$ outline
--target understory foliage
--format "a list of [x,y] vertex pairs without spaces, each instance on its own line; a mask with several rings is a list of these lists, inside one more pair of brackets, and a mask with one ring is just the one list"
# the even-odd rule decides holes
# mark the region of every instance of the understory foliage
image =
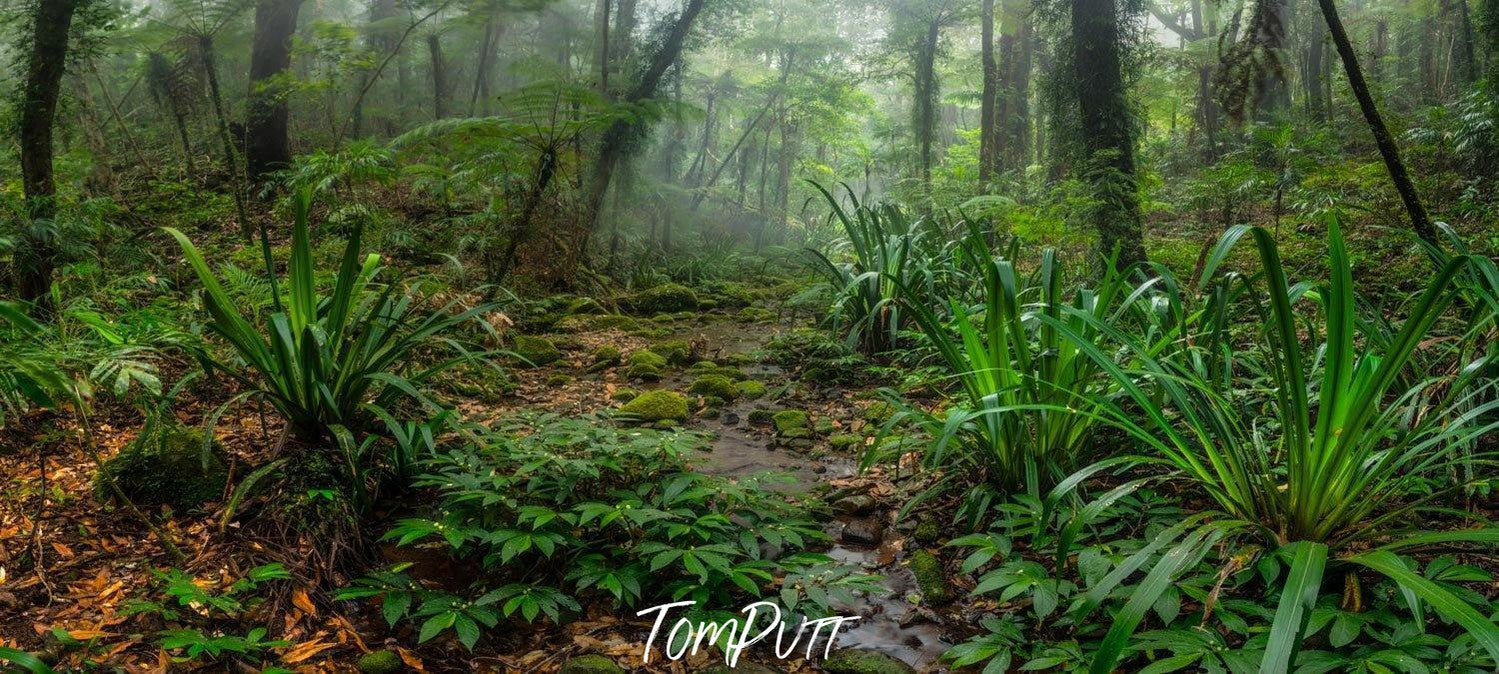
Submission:
[[667,601],[697,601],[693,615],[718,620],[738,614],[723,608],[740,605],[739,597],[774,597],[788,610],[820,616],[833,602],[848,601],[854,592],[875,589],[878,578],[855,571],[809,549],[827,539],[810,507],[763,489],[759,478],[732,482],[691,470],[688,461],[705,439],[691,432],[619,429],[598,417],[566,418],[553,415],[533,415],[504,419],[490,428],[474,427],[471,442],[428,458],[414,484],[436,492],[430,516],[401,519],[384,538],[425,551],[440,550],[473,574],[475,581],[461,594],[426,588],[413,580],[401,565],[363,578],[337,595],[342,598],[380,597],[383,614],[392,625],[407,619],[420,622],[423,642],[450,628],[468,648],[503,617],[561,622],[581,614],[583,604],[602,600],[624,609]]

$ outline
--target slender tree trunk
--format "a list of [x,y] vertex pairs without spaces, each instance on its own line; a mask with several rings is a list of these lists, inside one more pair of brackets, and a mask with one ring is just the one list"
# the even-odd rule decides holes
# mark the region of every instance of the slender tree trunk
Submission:
[[597,78],[598,91],[606,94],[609,90],[609,33],[611,6],[610,0],[597,0],[595,6],[595,17],[594,73]]
[[1318,0],[1321,10],[1334,44],[1340,56],[1352,90],[1374,138],[1389,174],[1408,214],[1414,230],[1421,239],[1438,246],[1436,232],[1403,163],[1393,137],[1386,126],[1368,87],[1352,46],[1333,0]]
[[1092,224],[1099,234],[1100,263],[1113,259],[1116,268],[1123,268],[1146,259],[1143,243],[1143,225],[1138,199],[1138,184],[1135,170],[1133,125],[1122,70],[1117,4],[1115,0],[1071,0],[1071,14],[1076,93],[1086,155],[1084,173],[1094,188],[1094,205],[1090,210]]
[[1458,66],[1459,83],[1464,87],[1476,82],[1479,76],[1478,63],[1474,44],[1475,40],[1474,31],[1468,0],[1457,0],[1458,5],[1460,28],[1457,35],[1459,68]]
[[917,45],[916,56],[914,119],[919,150],[918,155],[920,175],[925,195],[930,196],[933,138],[936,131],[936,109],[938,94],[935,67],[936,51],[940,30],[940,22],[935,17],[929,22],[924,36]]
[[[628,144],[637,131],[635,125],[624,121],[615,121],[604,134],[591,174],[592,179],[582,217],[585,231],[592,233],[596,228],[598,216],[617,164],[625,156]],[[687,35],[707,0],[687,0],[686,4],[675,20],[641,76],[624,100],[633,105],[654,96],[660,80],[681,54]],[[586,245],[586,241],[580,241],[579,245]]]
[[1499,0],[1479,0],[1477,26],[1478,39],[1484,47],[1485,55],[1485,76],[1491,86],[1499,84]]
[[289,115],[285,88],[274,81],[290,66],[290,42],[296,27],[298,13],[303,0],[258,0],[255,15],[255,27],[252,43],[245,140],[247,169],[253,179],[290,164],[290,154],[288,133]]
[[201,35],[198,40],[200,58],[209,87],[211,101],[214,109],[218,134],[223,154],[224,170],[228,173],[236,207],[236,213],[241,233],[247,241],[251,240],[252,232],[245,205],[246,191],[236,154],[223,102],[217,71],[216,54],[212,36],[208,35]]
[[446,64],[444,60],[440,39],[436,33],[430,33],[426,37],[429,54],[433,91],[434,119],[443,119],[448,116],[447,101],[448,92]]
[[1325,122],[1329,119],[1328,112],[1328,104],[1323,95],[1323,80],[1327,75],[1327,65],[1324,58],[1325,53],[1326,27],[1324,22],[1315,21],[1310,28],[1309,44],[1307,50],[1307,67],[1305,77],[1309,112],[1312,118],[1319,122]]
[[467,116],[472,117],[477,114],[480,95],[489,72],[489,61],[493,52],[493,43],[496,38],[495,33],[497,29],[495,18],[491,17],[485,24],[479,59],[475,67],[474,83]]
[[1270,67],[1263,69],[1255,91],[1255,118],[1261,121],[1273,120],[1288,111],[1290,104],[1290,92],[1287,74],[1288,67],[1286,46],[1290,15],[1288,0],[1260,0],[1254,39],[1271,57]]
[[34,303],[43,315],[49,315],[53,308],[50,297],[57,242],[51,221],[56,215],[56,193],[53,171],[53,127],[62,78],[65,71],[70,27],[77,4],[75,0],[39,0],[33,18],[31,48],[27,59],[18,126],[23,193],[31,223],[22,238],[16,257],[18,272],[18,293],[21,298]]
[[1029,19],[1021,17],[1023,10],[1017,8],[1015,13],[1018,22],[1016,42],[1010,67],[1007,118],[1008,137],[1005,143],[1007,155],[1005,164],[1013,169],[1023,169],[1028,162],[1030,113],[1029,109],[1030,81],[1032,66],[1032,48],[1031,23]]
[[982,85],[980,111],[979,187],[981,192],[988,192],[990,182],[998,167],[998,154],[996,145],[998,120],[996,108],[999,73],[994,51],[994,0],[982,0],[981,37]]

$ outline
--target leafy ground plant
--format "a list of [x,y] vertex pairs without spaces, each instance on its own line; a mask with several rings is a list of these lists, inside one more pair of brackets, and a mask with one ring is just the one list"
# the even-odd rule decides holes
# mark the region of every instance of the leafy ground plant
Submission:
[[808,548],[826,539],[818,520],[804,506],[762,490],[754,480],[735,483],[691,471],[686,459],[703,444],[702,436],[686,432],[616,429],[600,418],[535,415],[507,419],[479,435],[481,441],[431,458],[417,484],[437,491],[432,516],[402,519],[385,536],[399,545],[435,548],[472,567],[477,581],[463,594],[429,589],[399,568],[367,576],[337,595],[344,599],[381,596],[384,617],[393,624],[404,619],[420,621],[422,642],[450,629],[467,648],[502,618],[563,621],[579,613],[583,603],[600,601],[631,608],[649,600],[696,601],[698,608],[735,606],[737,597],[762,597],[776,591],[774,579],[789,574],[794,580],[778,589],[783,605],[813,615],[859,591],[872,589],[878,579],[840,566]]

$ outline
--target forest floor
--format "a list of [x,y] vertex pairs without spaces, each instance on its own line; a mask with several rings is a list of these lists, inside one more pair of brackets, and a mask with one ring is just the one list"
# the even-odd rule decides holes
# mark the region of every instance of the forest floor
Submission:
[[[262,541],[239,534],[237,522],[223,529],[214,512],[157,518],[188,558],[176,562],[135,518],[93,496],[94,459],[79,442],[65,440],[82,434],[54,419],[35,419],[32,436],[0,438],[13,446],[0,454],[0,541],[0,638],[33,651],[125,667],[132,672],[179,669],[151,639],[154,616],[129,615],[126,606],[153,582],[153,571],[180,567],[202,584],[228,584],[268,558]],[[838,607],[839,613],[863,618],[841,634],[837,645],[883,651],[924,672],[939,669],[939,657],[953,642],[947,622],[974,624],[978,606],[950,607],[946,616],[916,603],[917,584],[904,562],[915,546],[914,521],[896,522],[905,476],[878,467],[858,473],[858,454],[876,429],[865,410],[872,404],[871,391],[806,381],[766,361],[762,347],[795,321],[750,322],[719,311],[676,315],[667,338],[689,343],[692,360],[739,363],[742,371],[768,388],[767,396],[697,411],[684,427],[710,434],[711,444],[696,463],[702,472],[739,479],[779,473],[765,488],[826,501],[837,515],[826,522],[832,559],[881,575],[886,592]],[[258,622],[291,645],[275,649],[283,665],[303,671],[349,671],[362,654],[384,647],[395,650],[409,667],[431,670],[554,671],[571,656],[600,653],[633,671],[699,671],[722,660],[705,652],[673,663],[657,656],[648,667],[640,663],[652,622],[601,606],[588,607],[585,617],[565,624],[501,629],[471,654],[447,639],[418,646],[414,626],[387,627],[368,603],[330,601],[326,588],[308,584],[281,592],[257,609]],[[516,370],[514,391],[502,397],[458,403],[467,416],[480,421],[522,412],[548,412],[569,416],[614,409],[617,388],[688,390],[691,370],[675,367],[654,383],[625,382],[623,368],[589,372],[588,354],[599,346],[612,345],[627,354],[661,340],[609,329],[587,329],[553,336],[564,357],[548,366]],[[248,412],[224,417],[216,426],[218,439],[241,460],[251,459],[277,430],[272,422]],[[94,444],[106,459],[128,444],[141,423],[121,411],[94,419]],[[380,546],[384,562],[416,562],[410,573],[417,578],[455,573],[437,558],[425,559],[419,549]],[[769,411],[804,410],[814,431],[811,437],[783,438],[769,421]],[[183,424],[198,424],[226,392],[193,389],[206,398],[176,410]],[[807,660],[773,661],[754,649],[746,657],[792,672],[818,671]],[[833,450],[828,439],[840,435],[860,442]],[[373,540],[388,522],[377,520],[365,532]]]

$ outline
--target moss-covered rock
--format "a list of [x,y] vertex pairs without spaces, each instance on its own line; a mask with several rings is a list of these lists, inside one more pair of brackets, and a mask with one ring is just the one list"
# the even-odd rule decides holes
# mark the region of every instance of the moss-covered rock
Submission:
[[605,656],[593,654],[571,658],[563,663],[560,670],[560,674],[623,674],[627,671]]
[[686,419],[688,412],[688,402],[685,396],[677,392],[665,390],[656,390],[643,393],[622,406],[619,411],[644,421],[674,421]]
[[666,283],[636,293],[628,299],[628,305],[634,311],[641,314],[653,314],[696,310],[699,306],[699,298],[690,288],[673,283]]
[[737,319],[742,322],[751,323],[766,323],[773,322],[776,317],[775,313],[767,309],[759,307],[745,307],[736,314]]
[[661,368],[644,363],[631,365],[626,371],[626,377],[629,379],[649,382],[658,381],[662,378],[662,372]]
[[632,366],[637,365],[644,365],[660,369],[666,367],[667,363],[667,359],[654,351],[649,349],[643,349],[632,352],[630,356],[629,361]]
[[821,664],[821,668],[829,674],[915,674],[916,670],[909,665],[895,657],[882,652],[859,648],[844,648],[833,652]]
[[805,411],[797,410],[784,410],[773,414],[772,421],[778,434],[785,437],[805,437],[810,435],[810,423],[808,415]]
[[594,349],[590,354],[590,359],[593,365],[601,365],[608,367],[617,365],[622,362],[623,355],[620,349],[611,345],[603,345]]
[[696,395],[717,397],[723,401],[730,401],[738,398],[738,391],[733,381],[727,377],[715,374],[709,374],[697,378],[690,386],[689,393]]
[[774,410],[759,408],[749,411],[748,419],[752,424],[761,425],[771,425],[775,414]]
[[564,386],[574,381],[574,376],[559,373],[551,376],[546,380],[546,384],[550,387],[557,387]]
[[622,387],[614,391],[611,395],[611,399],[618,402],[627,402],[639,396],[639,392],[632,388],[626,387]]
[[356,669],[363,674],[391,674],[404,670],[405,665],[396,652],[388,650],[377,650],[369,653],[360,658],[356,664]]
[[628,316],[616,314],[579,314],[565,317],[556,322],[555,329],[560,331],[579,332],[616,330],[631,331],[637,330],[641,327],[637,320]]
[[846,450],[857,446],[863,443],[863,439],[861,436],[852,434],[834,434],[827,439],[832,448],[840,450]]
[[604,314],[608,313],[606,309],[594,299],[586,297],[580,297],[569,302],[564,311],[570,315],[599,314]]
[[690,344],[685,340],[666,340],[652,345],[651,350],[665,358],[668,364],[676,366],[685,366],[693,363],[692,349]]
[[127,497],[140,506],[155,507],[165,505],[180,511],[195,509],[222,496],[227,478],[222,449],[216,441],[211,444],[205,460],[202,433],[196,429],[179,426],[170,426],[143,435],[116,456],[104,462],[96,481],[96,492],[105,499],[113,496],[106,480],[113,479]]
[[739,396],[745,399],[750,400],[761,398],[766,394],[767,390],[766,386],[761,382],[749,379],[737,382],[735,386]]
[[538,367],[549,364],[558,360],[562,357],[562,353],[552,341],[542,337],[523,335],[517,335],[514,340],[514,353],[532,366]]
[[945,578],[945,572],[939,558],[925,550],[917,550],[910,556],[909,565],[925,604],[936,606],[950,602],[953,598],[953,593]]
[[833,433],[837,427],[833,420],[824,416],[816,419],[813,424],[813,432],[820,435],[828,435]]
[[701,674],[782,674],[782,670],[751,662],[742,659],[737,662],[735,667],[731,668],[726,663],[720,663],[701,670]]
[[913,530],[913,536],[918,542],[926,544],[933,544],[940,540],[942,533],[941,527],[935,519],[927,518],[920,521]]

